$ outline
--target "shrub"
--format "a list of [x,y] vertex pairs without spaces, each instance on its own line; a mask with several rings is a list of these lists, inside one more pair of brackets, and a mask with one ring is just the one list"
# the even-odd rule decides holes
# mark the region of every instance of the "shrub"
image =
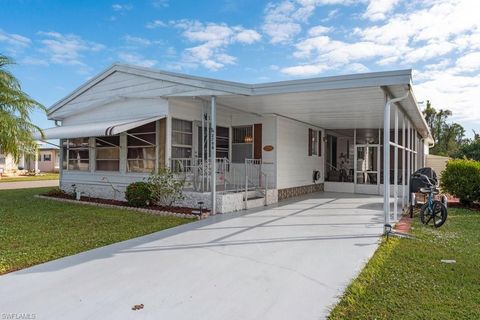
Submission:
[[129,205],[136,207],[141,207],[148,206],[153,200],[152,196],[152,192],[150,186],[147,182],[135,182],[128,185],[125,193],[125,197]]
[[56,188],[53,188],[44,193],[44,195],[48,196],[57,197],[65,197],[69,196],[70,198],[70,195],[58,187],[54,187]]
[[167,206],[171,206],[175,201],[183,199],[183,189],[185,182],[184,180],[177,180],[174,176],[170,169],[166,168],[161,168],[157,174],[152,174],[148,179],[149,186],[152,193],[152,198],[155,203],[161,205]]
[[465,205],[469,205],[476,201],[480,201],[480,162],[469,160],[449,160],[447,165],[441,176],[441,187],[443,191],[451,194],[460,199],[460,202]]

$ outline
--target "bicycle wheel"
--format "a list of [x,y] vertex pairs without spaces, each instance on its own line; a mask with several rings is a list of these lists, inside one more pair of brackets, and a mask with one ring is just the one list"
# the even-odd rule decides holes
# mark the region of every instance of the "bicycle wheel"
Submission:
[[448,213],[446,208],[440,201],[436,200],[432,203],[432,208],[429,207],[428,204],[424,204],[421,209],[420,216],[421,222],[427,225],[431,223],[435,228],[441,227],[447,219]]

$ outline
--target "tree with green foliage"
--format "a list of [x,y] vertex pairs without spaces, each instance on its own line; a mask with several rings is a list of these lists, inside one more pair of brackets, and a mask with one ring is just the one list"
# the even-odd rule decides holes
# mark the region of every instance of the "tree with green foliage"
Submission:
[[453,156],[456,158],[467,159],[471,160],[480,161],[480,134],[479,134],[474,131],[474,138],[463,142]]
[[465,130],[459,123],[448,123],[447,120],[453,113],[447,109],[440,109],[437,111],[428,100],[426,108],[423,112],[424,116],[433,138],[435,144],[433,148],[429,149],[431,154],[448,156],[452,156],[458,149],[460,145],[464,142]]
[[35,126],[30,119],[30,113],[36,109],[46,111],[45,107],[30,97],[23,91],[19,82],[11,72],[6,68],[10,65],[15,64],[12,60],[0,53],[0,149],[3,154],[9,154],[18,159],[22,153],[31,154],[35,154],[37,146],[32,134],[35,131],[41,131],[39,127]]

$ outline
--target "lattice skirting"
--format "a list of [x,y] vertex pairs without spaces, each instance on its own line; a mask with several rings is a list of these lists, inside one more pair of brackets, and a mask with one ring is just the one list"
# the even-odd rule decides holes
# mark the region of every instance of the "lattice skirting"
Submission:
[[279,201],[285,199],[299,196],[311,193],[324,191],[324,184],[322,183],[317,183],[319,184],[315,184],[309,185],[296,187],[281,189],[278,190],[278,199]]

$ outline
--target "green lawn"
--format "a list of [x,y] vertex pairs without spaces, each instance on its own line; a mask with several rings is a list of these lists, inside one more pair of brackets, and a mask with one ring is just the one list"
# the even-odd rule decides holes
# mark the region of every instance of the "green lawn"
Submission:
[[[384,241],[360,275],[348,288],[345,294],[328,319],[480,319],[480,213],[464,209],[450,208],[447,222],[439,230],[421,225],[418,218],[415,219],[412,232],[416,240],[390,238],[388,242]],[[440,259],[455,259],[457,264],[442,264]]]
[[6,177],[1,177],[0,179],[0,183],[5,182],[10,182],[29,181],[50,180],[58,180],[59,178],[59,174],[57,173],[41,173],[43,174],[32,176],[26,176]]
[[65,203],[50,200],[33,198],[33,195],[45,192],[49,188],[41,188],[37,189],[28,189],[6,190],[0,191],[0,274],[5,273],[98,247],[147,234],[193,221],[190,219],[157,216],[133,211],[100,208],[86,205]]

